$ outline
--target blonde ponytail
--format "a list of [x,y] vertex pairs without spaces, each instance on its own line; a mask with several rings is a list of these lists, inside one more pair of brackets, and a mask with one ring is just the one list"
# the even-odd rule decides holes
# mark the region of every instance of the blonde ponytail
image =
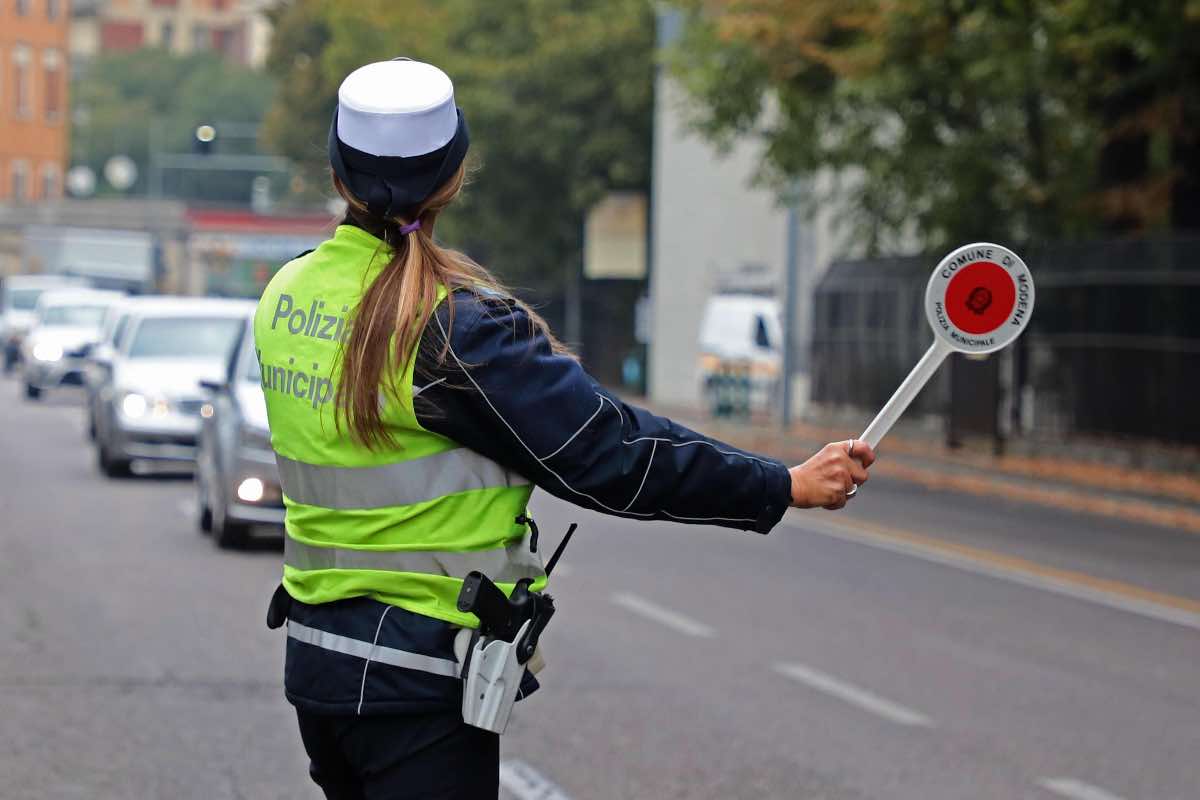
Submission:
[[[366,290],[355,312],[348,339],[342,344],[341,373],[335,396],[336,422],[339,432],[345,424],[354,440],[372,450],[396,446],[396,439],[382,420],[382,397],[398,401],[399,387],[394,380],[408,365],[437,306],[440,286],[451,292],[462,289],[503,297],[526,312],[534,328],[547,336],[556,352],[569,353],[552,334],[543,319],[514,297],[485,269],[464,254],[440,246],[433,238],[434,226],[441,211],[459,194],[465,179],[465,166],[460,169],[406,218],[385,218],[370,214],[365,204],[353,196],[335,175],[334,186],[348,204],[347,220],[381,239],[392,250],[390,260]],[[437,357],[443,361],[448,355],[448,337]],[[404,234],[400,229],[417,221],[420,227]],[[450,306],[449,326],[453,326],[453,306]]]

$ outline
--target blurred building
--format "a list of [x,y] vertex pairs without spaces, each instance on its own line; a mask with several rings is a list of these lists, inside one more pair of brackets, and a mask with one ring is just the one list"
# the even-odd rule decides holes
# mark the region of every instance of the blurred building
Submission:
[[61,196],[67,147],[68,96],[67,55],[69,9],[67,0],[12,0],[0,3],[0,202],[24,203]]
[[[752,136],[743,137],[721,150],[690,127],[688,94],[662,69],[656,81],[654,152],[652,182],[648,394],[655,402],[694,407],[701,401],[700,328],[706,301],[712,294],[738,291],[783,298],[789,215],[772,190],[755,184],[763,154],[761,143]],[[797,302],[798,330],[793,332],[793,346],[804,355],[811,339],[811,291],[840,248],[833,226],[834,213],[827,210],[799,224],[797,263],[801,291]],[[659,46],[668,47],[677,38],[682,20],[678,11],[663,11],[658,18]]]
[[181,55],[207,51],[217,52],[232,62],[257,68],[265,61],[272,27],[266,15],[270,0],[76,0],[72,14],[71,51],[76,60],[84,62],[102,52],[123,52],[146,48],[159,48]]

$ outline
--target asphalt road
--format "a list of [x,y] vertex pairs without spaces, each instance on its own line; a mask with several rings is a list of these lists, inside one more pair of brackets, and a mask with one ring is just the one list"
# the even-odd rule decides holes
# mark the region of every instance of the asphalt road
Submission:
[[[539,494],[531,508],[548,540],[575,520],[582,525],[552,583],[560,613],[544,638],[547,662],[542,691],[518,705],[503,747],[506,796],[521,798],[768,798],[916,800],[995,798],[1198,800],[1200,786],[1200,537],[966,496],[920,491],[879,480],[868,485],[846,513],[795,512],[768,537],[707,528],[629,522],[582,512]],[[94,466],[76,396],[64,391],[37,405],[19,400],[16,383],[0,379],[0,751],[0,798],[317,798],[281,687],[282,638],[263,626],[264,607],[279,573],[280,550],[269,542],[246,551],[220,552],[194,528],[191,481],[178,478],[103,479]]]

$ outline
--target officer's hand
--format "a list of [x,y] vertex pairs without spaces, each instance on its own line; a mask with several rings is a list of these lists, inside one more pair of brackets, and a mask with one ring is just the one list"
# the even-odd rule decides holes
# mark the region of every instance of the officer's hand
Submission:
[[876,459],[873,449],[865,442],[858,439],[827,444],[816,454],[802,464],[790,469],[792,484],[792,505],[801,508],[821,507],[832,510],[840,509],[846,504],[847,494],[854,486],[864,484],[868,479],[867,469]]

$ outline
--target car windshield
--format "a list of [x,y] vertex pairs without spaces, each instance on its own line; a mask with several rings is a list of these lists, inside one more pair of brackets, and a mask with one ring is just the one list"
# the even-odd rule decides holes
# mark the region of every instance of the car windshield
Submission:
[[120,346],[122,334],[126,328],[130,318],[128,314],[122,314],[116,322],[112,329],[107,341],[116,346]]
[[31,311],[35,308],[37,301],[44,290],[33,288],[25,289],[13,289],[9,290],[9,302],[11,307],[16,310],[27,311]]
[[244,317],[201,317],[197,318],[150,318],[142,320],[135,330],[128,352],[129,358],[161,358],[222,357],[227,355],[245,324]]
[[101,325],[107,310],[106,306],[64,305],[46,307],[41,317],[41,324],[48,326],[76,326],[97,327]]

